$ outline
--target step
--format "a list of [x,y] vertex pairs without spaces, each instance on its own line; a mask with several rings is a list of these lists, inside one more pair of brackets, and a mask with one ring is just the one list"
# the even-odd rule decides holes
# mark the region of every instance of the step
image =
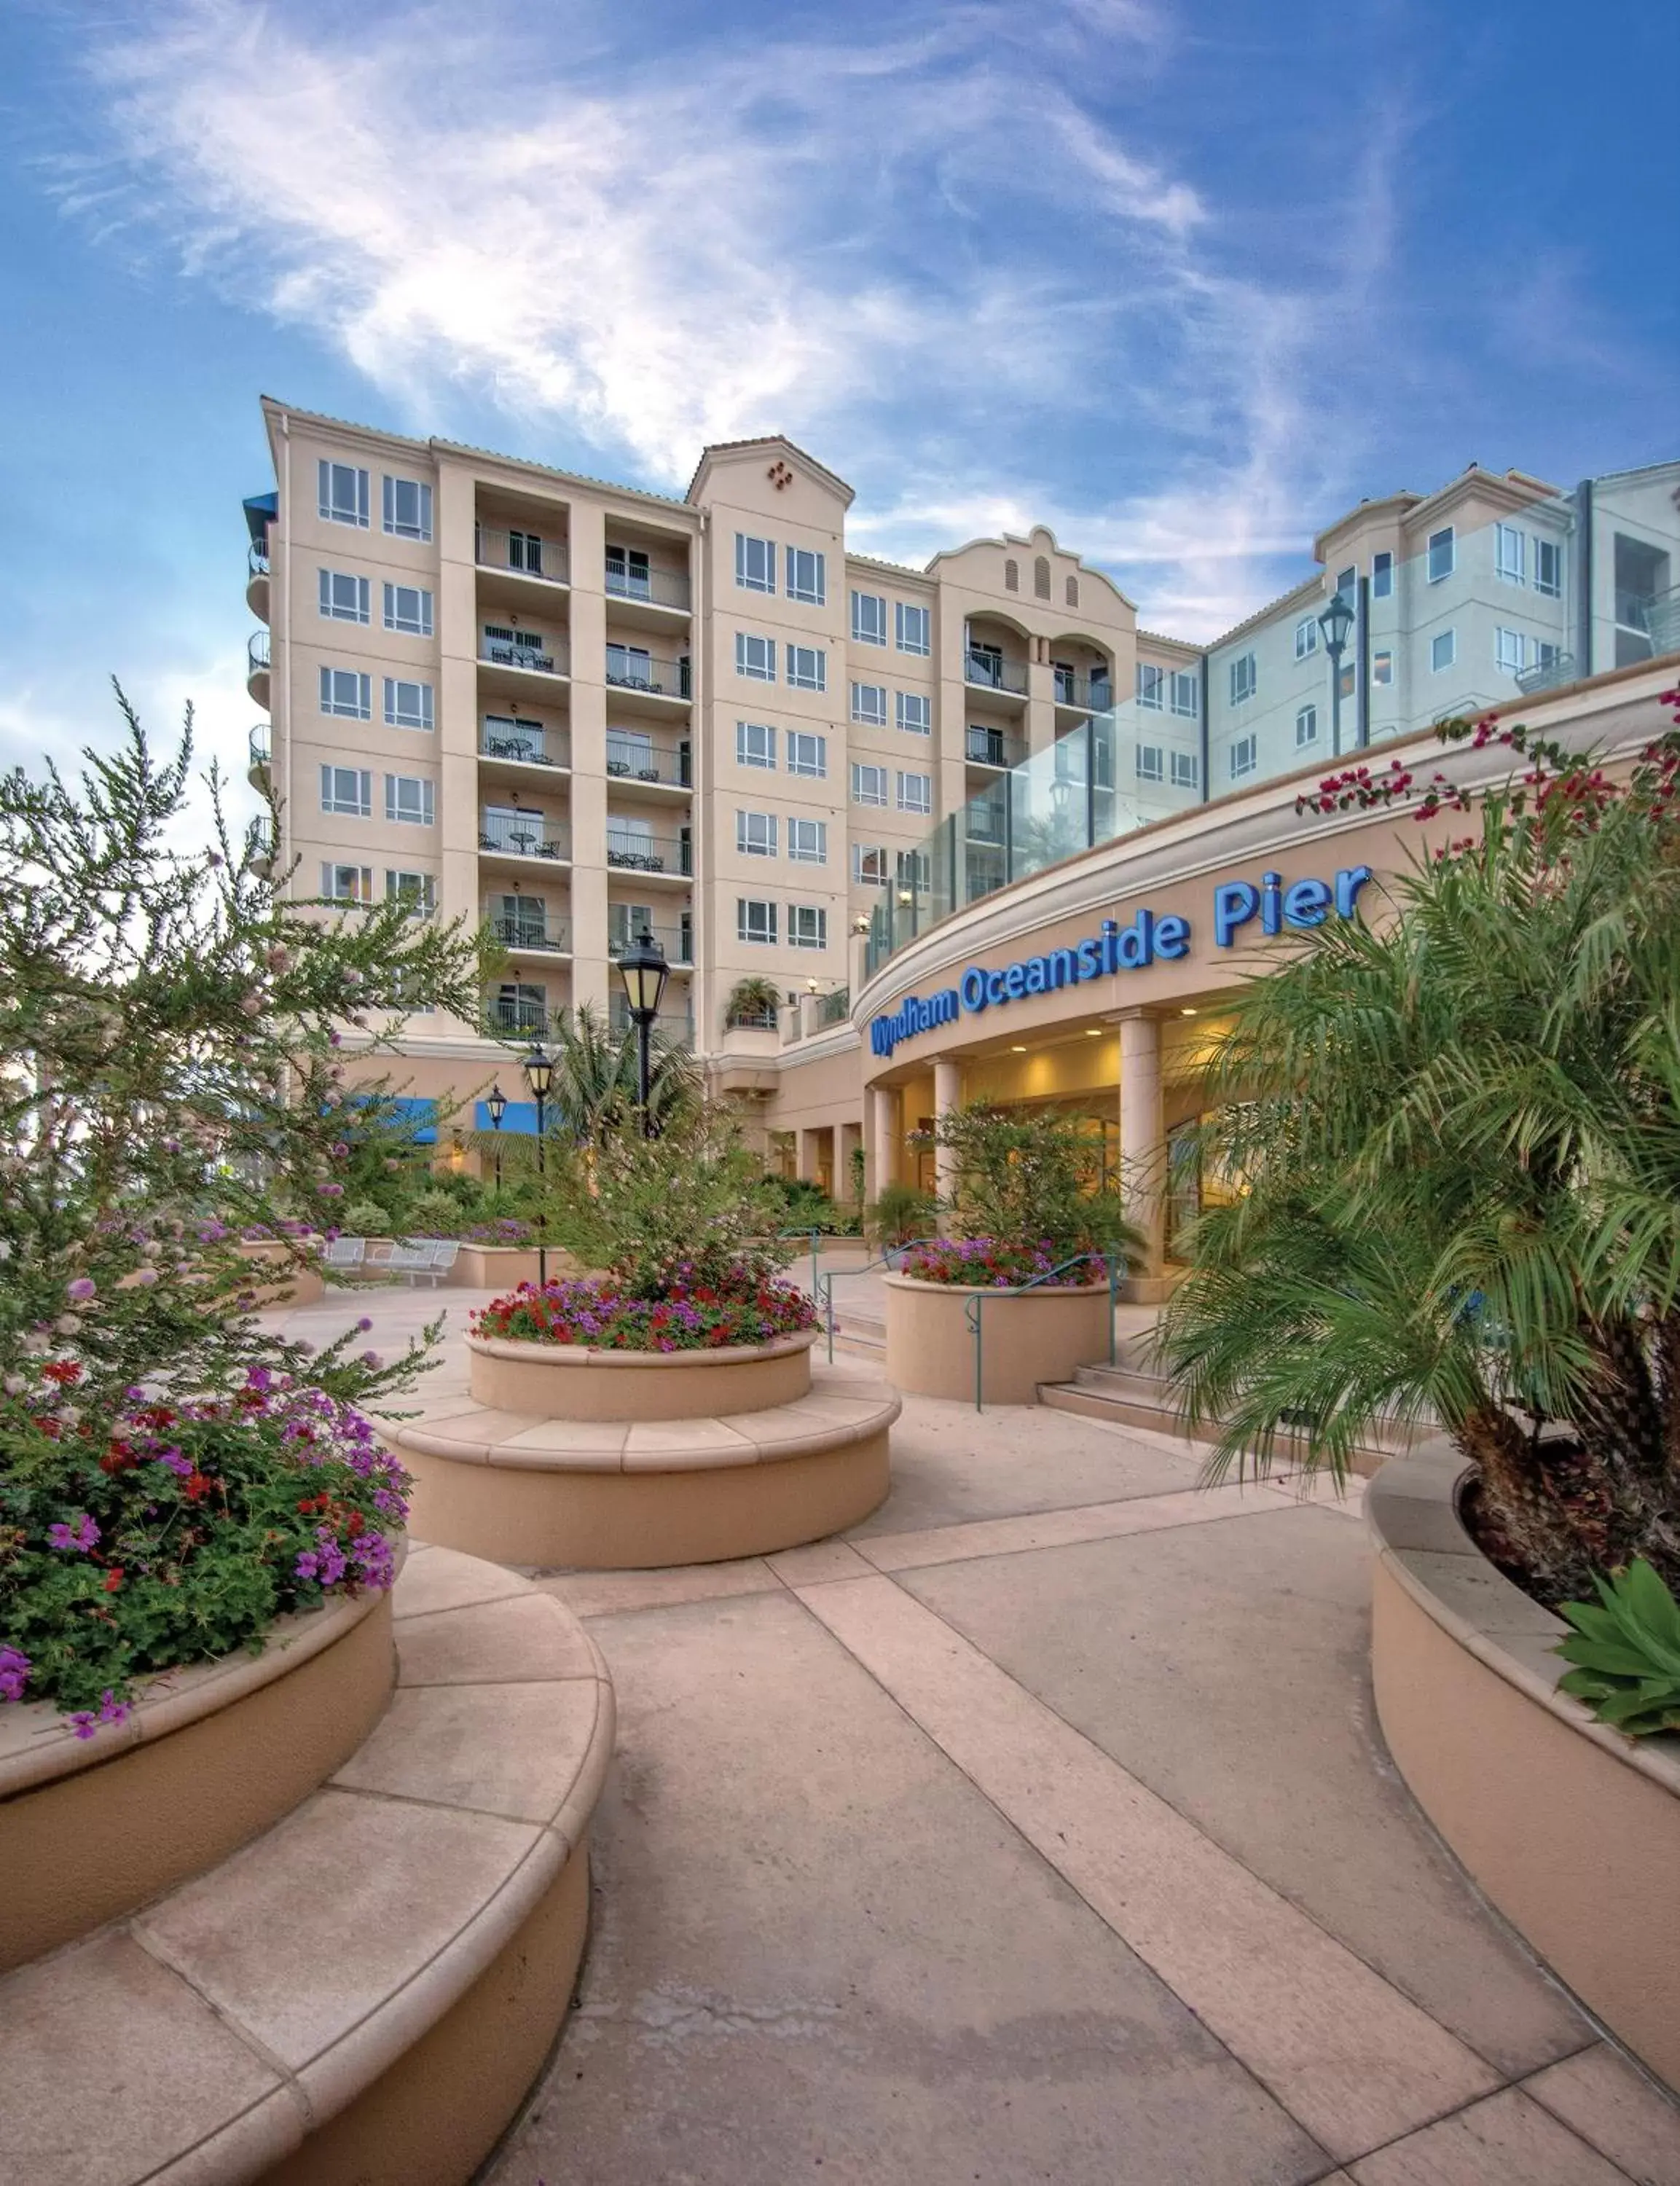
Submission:
[[[1168,1385],[1158,1377],[1132,1374],[1124,1370],[1081,1367],[1073,1383],[1039,1384],[1039,1400],[1045,1407],[1112,1424],[1142,1428],[1204,1446],[1215,1438],[1211,1424],[1191,1432],[1168,1392]],[[1363,1478],[1374,1475],[1396,1452],[1386,1447],[1355,1448],[1350,1469]],[[1280,1435],[1276,1442],[1276,1460],[1285,1464],[1298,1460],[1302,1449],[1294,1436]]]
[[412,1551],[395,1589],[398,1680],[389,1709],[346,1763],[281,1821],[194,1880],[0,1981],[0,2174],[42,2186],[97,2178],[110,2186],[219,2186],[259,2178],[279,2186],[464,2186],[524,2101],[568,2009],[587,1921],[587,1830],[613,1744],[613,1696],[600,1654],[575,1617],[552,1597],[501,1568],[436,1547]]

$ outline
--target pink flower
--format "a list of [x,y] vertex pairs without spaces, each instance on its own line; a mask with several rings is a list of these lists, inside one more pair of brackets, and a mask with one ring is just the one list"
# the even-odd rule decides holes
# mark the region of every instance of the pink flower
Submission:
[[98,1525],[88,1513],[76,1513],[72,1522],[57,1522],[48,1527],[48,1536],[50,1545],[61,1551],[90,1553],[101,1537]]
[[92,1279],[85,1276],[71,1281],[66,1286],[66,1298],[73,1304],[85,1303],[96,1297],[97,1286]]

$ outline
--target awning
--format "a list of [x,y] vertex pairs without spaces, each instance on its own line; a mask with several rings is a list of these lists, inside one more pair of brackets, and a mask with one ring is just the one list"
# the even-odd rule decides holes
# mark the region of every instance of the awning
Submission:
[[265,494],[245,498],[243,504],[252,542],[259,546],[264,544],[268,526],[278,518],[278,496],[277,490]]

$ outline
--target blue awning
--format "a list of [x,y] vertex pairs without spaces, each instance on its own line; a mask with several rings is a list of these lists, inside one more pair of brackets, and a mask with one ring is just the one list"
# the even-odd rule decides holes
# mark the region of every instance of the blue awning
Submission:
[[266,494],[247,497],[243,503],[252,543],[260,546],[264,543],[268,526],[278,518],[278,491],[272,491]]
[[[535,1102],[510,1101],[507,1104],[501,1128],[501,1135],[535,1135],[537,1125]],[[478,1131],[492,1132],[493,1129],[490,1110],[486,1101],[479,1100],[475,1104],[474,1127]]]
[[429,1099],[413,1096],[387,1096],[386,1105],[397,1118],[410,1124],[414,1144],[434,1145],[438,1138],[435,1103]]

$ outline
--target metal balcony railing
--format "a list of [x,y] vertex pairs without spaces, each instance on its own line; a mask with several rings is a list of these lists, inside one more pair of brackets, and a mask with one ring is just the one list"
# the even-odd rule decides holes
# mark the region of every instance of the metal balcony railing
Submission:
[[[693,1016],[690,1010],[662,1010],[655,1017],[652,1029],[654,1034],[676,1044],[692,1045],[693,1037]],[[609,1027],[613,1033],[622,1035],[630,1031],[633,1026],[627,999],[620,993],[609,997]]]
[[570,856],[569,831],[564,824],[533,814],[512,816],[502,815],[481,815],[479,846],[482,851],[564,861]]
[[479,524],[475,532],[475,559],[480,566],[563,584],[568,581],[568,561],[566,542],[528,530]]
[[692,845],[689,837],[666,837],[613,826],[609,821],[606,845],[608,866],[615,869],[686,877],[692,874]]
[[487,721],[482,726],[479,748],[484,756],[563,769],[570,767],[569,740],[563,731],[545,727],[535,730],[494,727]]
[[249,765],[253,768],[266,768],[272,760],[272,724],[264,722],[254,725],[249,731],[248,743]]
[[267,672],[271,667],[271,636],[269,631],[263,630],[253,633],[248,641],[248,675]]
[[1645,628],[1655,653],[1659,655],[1680,649],[1680,586],[1654,597],[1648,604]]
[[685,788],[692,786],[691,754],[688,744],[664,744],[631,731],[618,731],[608,728],[606,737],[606,771],[610,778]]
[[774,1006],[743,1006],[728,1008],[725,1017],[725,1029],[776,1030],[779,1021],[779,1012]]
[[816,1013],[819,1026],[827,1027],[848,1022],[851,1013],[849,987],[843,987],[820,999]]
[[985,651],[972,649],[966,655],[965,680],[969,684],[1024,696],[1028,689],[1026,666],[1003,660]]
[[492,1035],[545,1034],[548,1029],[548,1012],[546,1003],[529,1000],[493,996],[485,1002],[484,1027]]
[[500,639],[481,638],[480,659],[490,664],[515,668],[530,672],[564,677],[568,672],[568,656],[564,645],[543,647]]
[[1004,731],[983,726],[970,725],[966,732],[966,754],[968,762],[1005,769],[1014,766],[1027,757],[1027,746],[1022,739],[1008,736]]
[[605,681],[611,687],[686,699],[692,696],[691,664],[688,659],[665,659],[638,647],[610,642],[606,646]]
[[1577,671],[1574,654],[1560,652],[1554,659],[1537,664],[1517,674],[1515,679],[1520,692],[1526,697],[1566,686],[1577,679]]
[[1055,671],[1055,701],[1058,705],[1097,711],[1108,711],[1114,704],[1112,677],[1106,670],[1095,670],[1089,673],[1057,668]]
[[686,610],[691,603],[690,584],[686,575],[658,570],[616,569],[609,564],[605,572],[604,588],[608,596]]
[[270,569],[270,559],[266,543],[252,541],[249,547],[247,558],[248,575],[253,577],[269,575]]
[[563,919],[491,915],[487,921],[496,940],[507,949],[565,954],[571,950],[570,923]]
[[[646,928],[670,966],[674,967],[691,966],[693,961],[692,932],[685,926],[671,929],[655,924]],[[614,960],[624,955],[639,938],[644,929],[639,923],[633,933],[609,933],[608,956]]]

